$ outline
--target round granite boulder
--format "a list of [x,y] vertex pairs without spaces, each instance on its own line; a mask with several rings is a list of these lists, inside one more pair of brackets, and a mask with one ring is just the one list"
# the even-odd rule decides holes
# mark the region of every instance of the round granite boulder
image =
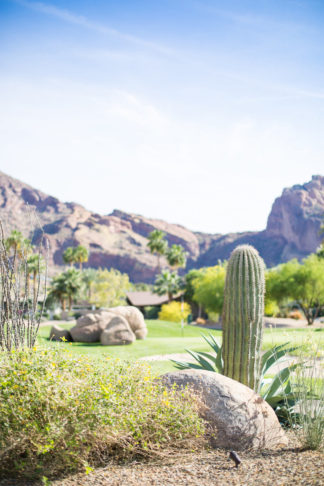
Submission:
[[201,405],[200,414],[206,420],[211,437],[211,442],[214,447],[231,448],[236,450],[249,449],[271,449],[287,445],[288,440],[272,408],[258,395],[251,389],[236,381],[215,372],[200,370],[182,370],[165,374],[161,378],[162,382],[168,386],[190,387],[193,393],[200,397]]
[[78,342],[88,343],[95,342],[100,342],[100,338],[101,334],[115,316],[116,315],[112,313],[107,311],[97,310],[99,311],[92,311],[83,316],[78,319],[76,325],[70,329],[70,333],[72,337],[73,341]]
[[49,335],[50,340],[55,341],[67,341],[71,342],[72,340],[72,338],[70,333],[68,330],[60,328],[58,325],[53,325],[51,328],[50,333],[50,337]]
[[135,335],[137,339],[145,339],[147,333],[147,329],[144,317],[140,310],[133,306],[117,306],[119,307],[109,308],[108,311],[121,316],[125,318],[129,324],[131,329]]
[[110,321],[108,325],[105,329],[101,334],[100,339],[102,345],[126,345],[130,344],[134,342],[136,338],[129,325],[125,318],[121,316],[114,316]]

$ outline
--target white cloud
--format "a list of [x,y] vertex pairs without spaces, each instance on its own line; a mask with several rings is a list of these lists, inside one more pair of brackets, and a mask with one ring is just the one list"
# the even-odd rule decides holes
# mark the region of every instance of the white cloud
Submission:
[[66,9],[59,8],[53,5],[40,2],[35,2],[23,0],[12,0],[16,3],[29,9],[54,17],[71,24],[77,25],[86,29],[94,31],[100,34],[112,36],[124,41],[140,46],[151,49],[161,54],[172,55],[174,51],[171,49],[153,42],[132,35],[93,21],[85,16],[79,15]]
[[[74,200],[97,212],[108,213],[115,207],[183,224],[193,229],[218,232],[263,228],[274,197],[280,194],[282,187],[305,180],[305,161],[311,161],[309,172],[320,172],[324,151],[323,144],[313,144],[308,134],[296,131],[290,123],[272,121],[262,122],[255,117],[241,117],[214,124],[167,114],[162,107],[132,92],[107,88],[97,85],[85,85],[57,79],[43,83],[18,83],[11,80],[0,83],[0,99],[1,103],[0,128],[2,159],[2,170],[64,200]],[[219,122],[223,116],[218,113]]]

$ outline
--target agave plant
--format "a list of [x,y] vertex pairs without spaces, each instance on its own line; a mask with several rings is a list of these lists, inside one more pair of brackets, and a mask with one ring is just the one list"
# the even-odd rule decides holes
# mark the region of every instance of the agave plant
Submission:
[[[275,346],[262,355],[261,362],[261,367],[259,385],[257,392],[275,411],[280,420],[286,421],[289,414],[297,402],[297,396],[293,391],[291,386],[290,379],[291,374],[300,364],[287,365],[270,378],[265,378],[271,367],[287,361],[287,355],[298,349],[300,347],[288,347],[289,342]],[[178,369],[201,369],[216,372],[223,374],[224,366],[222,356],[222,347],[212,334],[202,336],[212,349],[214,353],[202,352],[196,352],[185,349],[197,362],[183,362],[175,360],[171,360]]]

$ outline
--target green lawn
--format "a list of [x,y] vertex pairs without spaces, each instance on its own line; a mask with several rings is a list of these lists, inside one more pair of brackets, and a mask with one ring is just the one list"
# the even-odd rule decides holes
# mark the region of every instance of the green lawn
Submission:
[[[209,351],[210,349],[201,336],[204,332],[206,334],[210,332],[221,341],[221,331],[214,331],[193,326],[187,325],[186,324],[182,338],[180,324],[163,321],[153,320],[147,320],[148,333],[148,337],[144,340],[135,341],[132,345],[126,346],[103,346],[98,343],[51,343],[48,339],[50,330],[50,326],[41,327],[38,338],[39,344],[44,344],[48,346],[59,346],[68,349],[76,354],[87,354],[96,359],[102,359],[107,357],[125,359],[136,359],[142,357],[163,354],[184,353],[186,349],[197,351]],[[324,330],[316,331],[316,329],[291,329],[282,328],[277,330],[269,329],[265,329],[263,344],[263,349],[266,350],[276,344],[284,343],[288,341],[297,345],[305,344],[310,340],[317,343],[319,348],[324,349]],[[162,373],[175,369],[170,361],[153,361],[149,363],[156,373]],[[66,323],[63,327],[69,329],[73,324]]]

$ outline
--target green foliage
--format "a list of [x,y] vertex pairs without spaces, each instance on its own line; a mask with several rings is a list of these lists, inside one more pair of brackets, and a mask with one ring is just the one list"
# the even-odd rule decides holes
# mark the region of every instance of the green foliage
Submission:
[[[261,395],[276,412],[279,417],[287,419],[287,403],[290,408],[295,406],[298,401],[297,395],[293,393],[290,380],[293,372],[300,365],[296,364],[284,367],[271,378],[267,378],[269,371],[272,367],[282,363],[285,357],[299,348],[288,346],[289,342],[273,347],[264,354],[261,361],[260,373],[257,380],[258,386],[255,391]],[[194,352],[187,349],[185,350],[194,358],[195,362],[184,362],[176,360],[171,360],[178,369],[199,369],[216,372],[224,375],[224,363],[222,357],[222,349],[220,344],[211,333],[209,336],[202,336],[212,349],[214,353],[200,352]]]
[[275,317],[279,313],[280,309],[276,302],[273,300],[272,300],[265,298],[265,305],[264,312],[265,316],[271,317]]
[[158,319],[159,307],[157,306],[145,306],[144,309],[144,315],[145,319]]
[[74,250],[74,261],[77,263],[79,263],[80,270],[82,270],[82,264],[88,261],[89,253],[86,247],[79,245]]
[[56,276],[52,280],[49,295],[50,299],[58,300],[61,304],[63,311],[66,307],[66,300],[68,300],[69,310],[71,310],[73,301],[75,299],[79,296],[83,286],[82,277],[80,272],[74,268],[69,268],[68,270]]
[[[319,249],[318,247],[317,253],[316,253],[319,258],[324,259],[324,238],[321,243]],[[324,223],[321,227],[320,231],[321,232],[319,233],[324,235]]]
[[158,318],[162,320],[181,323],[182,319],[186,323],[187,318],[191,312],[190,304],[183,302],[183,303],[174,301],[169,303],[162,306],[160,313],[159,311]]
[[187,391],[179,392],[163,387],[145,363],[131,363],[109,359],[99,364],[85,357],[74,358],[56,348],[49,350],[36,350],[29,352],[12,352],[9,357],[5,352],[0,355],[0,476],[21,477],[56,477],[61,473],[67,474],[80,469],[84,471],[96,466],[106,464],[111,456],[124,459],[143,454],[148,457],[152,451],[160,449],[191,448],[202,441],[197,437],[203,434],[203,424],[197,413],[197,405]]
[[180,267],[185,267],[186,265],[186,253],[183,247],[180,245],[173,244],[166,254],[169,265],[174,269]]
[[98,271],[96,269],[90,268],[86,268],[82,273],[82,280],[85,286],[86,295],[85,296],[90,302],[92,297],[92,292],[93,286],[97,279],[98,275]]
[[126,293],[131,287],[128,275],[122,273],[117,270],[112,268],[113,269],[98,270],[96,279],[92,287],[92,293],[90,303],[94,304],[97,307],[114,307],[120,305],[124,305],[126,302]]
[[166,255],[168,250],[168,244],[166,240],[165,239],[165,234],[163,231],[159,230],[153,230],[148,236],[148,240],[149,240],[147,245],[150,250],[151,253],[157,255],[158,263],[158,271],[160,272],[161,267],[160,262],[161,256]]
[[219,264],[213,267],[207,267],[193,272],[187,277],[193,288],[193,300],[199,304],[209,313],[213,312],[219,314],[222,310],[224,298],[224,289],[226,269],[226,264]]
[[63,253],[62,255],[63,261],[71,266],[75,262],[74,249],[73,247],[68,247]]
[[194,293],[195,289],[193,284],[196,278],[200,277],[201,275],[202,270],[195,269],[191,269],[184,277],[184,291],[185,289],[184,296],[185,300],[189,302],[193,302],[194,300]]
[[297,405],[293,408],[286,405],[289,410],[289,421],[303,448],[314,450],[324,449],[324,372],[323,367],[318,366],[316,349],[311,359],[297,367],[296,371],[292,377],[291,384],[294,394],[297,398]]
[[64,262],[69,264],[71,267],[73,263],[79,263],[80,269],[81,271],[82,269],[82,265],[83,263],[88,261],[88,258],[89,254],[87,248],[81,245],[76,246],[78,247],[68,247],[64,252],[62,256]]
[[279,304],[288,299],[293,300],[298,304],[304,313],[309,325],[313,323],[319,312],[324,305],[324,260],[314,254],[304,259],[301,264],[296,260],[292,260],[273,269],[267,272],[267,293],[270,300],[274,300]]
[[212,349],[215,354],[204,352],[196,352],[186,349],[186,353],[187,352],[195,359],[197,363],[189,362],[183,362],[176,360],[170,360],[175,364],[176,368],[181,369],[200,369],[210,371],[214,371],[223,374],[223,370],[224,366],[222,356],[222,348],[220,344],[212,334],[207,335],[202,335],[203,338]]
[[42,255],[37,253],[33,253],[28,256],[27,261],[26,270],[28,281],[28,286],[30,285],[29,283],[30,275],[34,276],[33,277],[33,298],[35,302],[37,299],[37,288],[40,282],[37,280],[37,276],[41,273],[45,272],[46,268],[46,263],[43,256]]
[[6,238],[5,242],[5,246],[8,252],[12,251],[15,259],[16,256],[20,257],[26,257],[30,253],[32,248],[30,239],[25,239],[21,232],[16,230],[12,230],[11,234]]
[[223,335],[223,349],[224,371],[225,375],[246,385],[253,389],[257,390],[259,385],[262,336],[263,329],[265,284],[264,271],[265,265],[258,253],[252,246],[243,245],[237,247],[232,253],[228,265],[224,293],[224,302],[222,323]]
[[153,292],[159,295],[168,295],[169,302],[173,297],[173,296],[181,290],[182,286],[182,281],[177,272],[172,272],[167,269],[161,272],[157,277],[154,285]]

